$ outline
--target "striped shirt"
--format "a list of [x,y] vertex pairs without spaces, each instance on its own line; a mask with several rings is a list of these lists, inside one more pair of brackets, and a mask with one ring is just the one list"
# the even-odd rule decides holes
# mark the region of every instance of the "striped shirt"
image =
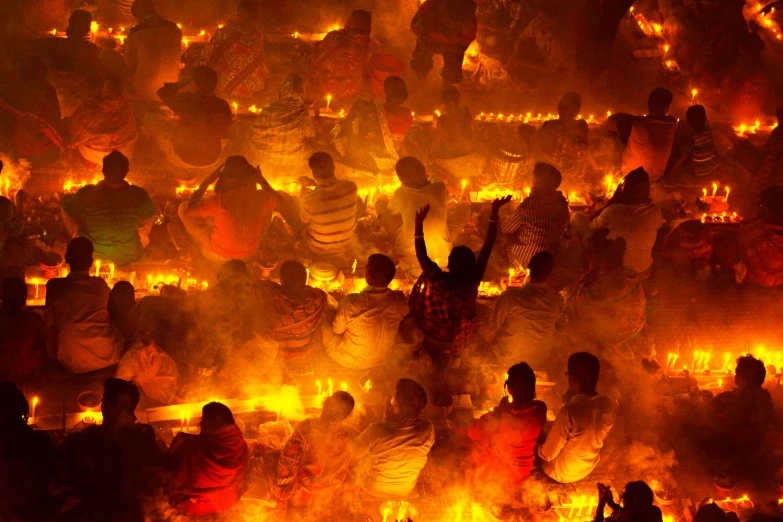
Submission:
[[321,183],[313,192],[303,195],[301,199],[301,220],[309,225],[308,244],[313,252],[330,253],[339,253],[350,249],[356,224],[357,212],[357,185],[351,181],[332,178]]
[[692,159],[693,172],[695,176],[703,177],[711,174],[718,168],[718,161],[716,148],[711,130],[708,128],[701,132],[695,133],[693,138]]
[[511,263],[526,269],[532,257],[539,252],[544,251],[556,254],[559,249],[560,240],[570,220],[570,214],[567,201],[560,191],[542,191],[534,188],[530,196],[521,203],[513,214],[502,222],[502,234],[513,236],[509,243],[508,252]]

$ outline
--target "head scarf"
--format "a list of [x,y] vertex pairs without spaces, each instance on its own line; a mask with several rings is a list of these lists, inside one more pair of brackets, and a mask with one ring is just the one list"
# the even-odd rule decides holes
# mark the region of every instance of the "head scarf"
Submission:
[[291,98],[304,99],[304,83],[300,76],[294,75],[289,75],[286,79],[281,87],[279,94],[279,99]]

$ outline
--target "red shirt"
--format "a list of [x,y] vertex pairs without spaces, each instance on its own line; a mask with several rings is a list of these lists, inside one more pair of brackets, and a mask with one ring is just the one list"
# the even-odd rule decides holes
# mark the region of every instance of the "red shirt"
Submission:
[[269,224],[277,202],[272,194],[253,187],[232,190],[201,201],[194,212],[201,217],[214,217],[214,226],[210,238],[210,245],[213,252],[226,259],[247,259],[257,252]]
[[492,482],[508,482],[517,486],[530,475],[535,459],[535,450],[538,439],[544,427],[547,409],[545,403],[535,400],[528,406],[518,410],[512,409],[510,405],[503,404],[480,418],[468,428],[468,436],[478,443],[480,454],[477,459],[479,463],[479,477]]

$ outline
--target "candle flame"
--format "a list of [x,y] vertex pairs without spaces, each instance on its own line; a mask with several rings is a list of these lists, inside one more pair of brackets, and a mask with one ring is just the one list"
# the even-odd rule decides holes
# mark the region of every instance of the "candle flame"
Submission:
[[368,379],[364,384],[363,388],[367,391],[371,390],[372,388],[372,381]]
[[718,189],[718,185],[717,183],[713,183],[712,186],[713,190],[712,193],[712,197],[715,197]]
[[186,47],[188,47],[190,42],[188,38],[183,37],[182,40],[183,45]]
[[236,111],[237,111],[239,107],[237,102],[232,102],[232,106],[235,112]]
[[32,405],[34,409],[38,404],[39,402],[39,398],[36,396],[32,398]]
[[95,21],[92,21],[90,25],[90,32],[94,33],[93,34],[97,33],[99,28],[99,24]]
[[206,35],[206,31],[205,30],[201,30],[199,33],[199,36],[203,36],[202,37]]

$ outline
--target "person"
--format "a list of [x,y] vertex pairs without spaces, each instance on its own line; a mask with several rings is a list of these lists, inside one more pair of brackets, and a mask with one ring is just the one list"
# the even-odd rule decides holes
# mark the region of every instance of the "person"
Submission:
[[[230,156],[221,167],[203,181],[187,202],[180,205],[178,212],[184,226],[204,257],[213,263],[220,265],[231,259],[248,260],[256,255],[270,223],[273,211],[283,203],[281,197],[268,183],[258,168],[253,168],[243,156]],[[206,189],[215,184],[215,195],[207,199],[203,199]],[[261,190],[257,189],[256,184],[261,184]]]
[[543,443],[538,449],[538,455],[543,461],[542,471],[550,478],[560,483],[573,483],[584,479],[593,471],[598,464],[604,441],[614,424],[615,420],[616,403],[611,399],[596,392],[600,370],[600,364],[598,358],[588,352],[576,352],[569,357],[567,367],[569,398],[559,412]]
[[395,263],[388,257],[382,254],[372,254],[368,259],[366,269],[367,288],[358,293],[349,294],[340,301],[336,314],[332,322],[324,325],[324,345],[326,354],[344,368],[356,370],[367,370],[381,366],[391,361],[397,332],[400,324],[409,311],[406,297],[403,292],[389,289],[389,284],[393,281],[396,271]]
[[478,289],[484,275],[498,231],[498,214],[501,207],[510,202],[511,196],[493,200],[489,222],[489,226],[483,247],[477,257],[467,246],[456,246],[448,256],[448,272],[444,272],[428,255],[424,235],[424,223],[430,211],[429,205],[422,208],[415,216],[415,247],[422,274],[414,285],[409,298],[410,312],[424,336],[422,348],[432,359],[437,368],[444,369],[449,366],[459,367],[465,344],[472,334],[475,324]]
[[712,175],[719,166],[718,155],[711,128],[708,122],[705,108],[701,105],[691,105],[686,112],[686,121],[690,132],[685,138],[685,142],[678,153],[674,154],[668,171],[675,171],[685,160],[690,160],[690,165],[693,176],[704,177]]
[[758,115],[766,112],[768,100],[772,96],[773,88],[772,80],[765,65],[764,54],[765,43],[761,36],[752,32],[746,32],[743,36],[739,47],[740,58],[728,73],[721,84],[722,104],[728,113],[728,117],[737,122],[750,121],[757,119]]
[[541,366],[549,356],[553,345],[556,324],[563,308],[562,298],[551,282],[555,261],[553,255],[545,250],[534,255],[529,263],[530,277],[528,282],[521,287],[510,287],[498,298],[489,320],[490,333],[489,340],[496,357],[503,364],[513,361],[524,360],[537,367]]
[[664,88],[655,88],[648,97],[648,115],[634,118],[630,135],[622,159],[622,173],[626,175],[641,167],[648,174],[651,183],[656,182],[663,176],[671,154],[677,125],[676,119],[667,114],[673,98],[672,92]]
[[0,486],[5,494],[0,495],[0,520],[52,520],[57,508],[48,491],[49,482],[54,478],[56,457],[54,447],[47,433],[40,430],[34,430],[30,423],[30,405],[22,392],[14,382],[0,381]]
[[398,215],[403,224],[396,234],[395,249],[398,255],[404,256],[405,260],[415,259],[414,232],[415,213],[426,205],[430,206],[430,213],[425,227],[427,251],[432,257],[438,259],[446,259],[451,249],[450,234],[447,215],[448,211],[447,207],[449,198],[448,187],[440,180],[432,181],[428,178],[424,165],[416,158],[408,156],[400,159],[395,168],[399,179],[402,185],[396,189],[388,207],[388,212],[393,215]]
[[132,109],[123,96],[123,84],[120,78],[112,78],[104,81],[99,97],[85,102],[76,109],[71,118],[69,126],[70,138],[68,146],[72,149],[77,149],[87,166],[94,167],[102,163],[103,158],[113,151],[118,151],[128,158],[132,158],[133,148],[138,136],[135,119]]
[[309,60],[307,82],[309,99],[322,100],[329,94],[342,105],[349,105],[363,92],[365,84],[365,69],[370,56],[371,42],[372,12],[364,10],[354,10],[345,24],[344,28],[328,32],[324,39],[314,45],[313,52]]
[[157,443],[155,433],[151,426],[136,422],[135,410],[140,400],[140,395],[135,383],[110,377],[105,381],[101,403],[102,423],[92,425],[66,438],[61,448],[63,485],[75,492],[78,502],[67,503],[66,519],[81,520],[109,519],[111,512],[120,512],[130,519],[141,515],[141,498],[163,484],[162,475],[163,456]]
[[336,132],[335,145],[341,153],[343,162],[351,168],[372,173],[392,171],[404,150],[404,140],[413,122],[411,110],[403,106],[408,97],[407,87],[403,79],[397,76],[391,76],[384,81],[385,104],[380,104],[359,100],[353,104],[345,120]]
[[125,48],[125,62],[134,96],[150,102],[159,102],[157,92],[164,84],[179,81],[179,67],[183,34],[176,24],[165,19],[157,13],[155,0],[135,0],[131,8],[132,15],[140,22],[130,29]]
[[307,160],[315,181],[315,188],[308,192],[303,188],[300,200],[300,219],[307,227],[307,244],[313,254],[320,257],[349,258],[354,246],[354,233],[358,217],[358,190],[354,181],[339,179],[335,176],[335,165],[331,156],[324,152],[317,152]]
[[56,161],[64,147],[64,140],[62,136],[62,117],[56,90],[48,81],[48,69],[38,57],[24,57],[20,59],[18,82],[11,82],[0,91],[0,107],[6,117],[10,119],[10,129],[13,133],[10,139],[18,155],[30,161],[33,165],[42,166]]
[[249,452],[247,443],[229,408],[222,403],[210,402],[202,408],[200,434],[178,433],[172,442],[167,455],[168,467],[172,474],[172,495],[174,505],[182,514],[200,516],[224,512],[234,506],[239,500],[245,488],[245,480],[249,459]]
[[759,213],[758,217],[743,224],[739,233],[740,256],[743,264],[747,271],[744,281],[769,288],[776,287],[783,283],[783,222],[783,205],[783,188],[779,186],[773,186],[766,189],[761,193]]
[[560,251],[560,240],[570,221],[570,214],[567,200],[559,189],[562,177],[557,168],[549,164],[539,162],[534,165],[534,180],[530,195],[522,201],[513,213],[502,221],[501,229],[503,234],[509,237],[508,246],[508,257],[512,266],[519,268],[527,267],[533,256],[542,251],[547,251],[554,255]]
[[287,373],[295,375],[311,373],[314,356],[312,342],[328,302],[328,298],[325,292],[307,285],[308,275],[304,266],[300,262],[288,260],[281,267],[279,284],[271,281],[262,281],[256,284],[254,293],[265,332],[270,330],[272,338],[278,343],[277,361]]
[[509,396],[504,396],[498,407],[483,415],[468,428],[468,435],[475,445],[474,464],[475,468],[473,484],[493,496],[499,491],[508,492],[521,485],[531,473],[535,458],[535,450],[538,439],[543,430],[546,419],[547,408],[545,403],[535,399],[536,376],[531,367],[525,362],[513,365],[509,368],[504,386],[508,391]]
[[569,320],[569,329],[584,342],[589,342],[606,350],[618,347],[631,340],[643,332],[646,324],[646,298],[640,275],[633,269],[623,265],[625,242],[624,238],[607,239],[608,229],[603,229],[596,232],[589,240],[587,257],[590,261],[589,269],[574,285],[566,304],[565,311]]
[[79,236],[68,243],[65,259],[71,270],[67,277],[50,279],[46,285],[45,320],[47,335],[47,352],[50,358],[57,360],[71,373],[80,374],[112,366],[119,361],[123,343],[122,335],[111,322],[108,307],[110,289],[104,279],[88,275],[93,262],[93,246],[90,240]]
[[246,133],[246,141],[247,157],[252,164],[260,165],[263,172],[277,180],[284,176],[288,179],[297,179],[307,173],[307,160],[311,154],[312,146],[310,142],[316,135],[314,124],[304,103],[305,92],[302,80],[299,76],[291,75],[286,78],[279,92],[279,98],[262,109]]
[[269,75],[264,50],[265,37],[258,20],[259,14],[259,0],[242,0],[239,4],[236,17],[218,28],[203,51],[201,63],[215,70],[218,76],[218,82],[214,93],[222,98],[252,100],[262,93]]
[[702,268],[707,266],[712,257],[713,251],[713,238],[707,226],[698,219],[692,219],[681,223],[666,237],[661,246],[661,253],[662,257],[681,267]]
[[18,276],[12,276],[4,279],[0,285],[0,299],[2,303],[2,312],[0,312],[0,380],[17,382],[21,383],[38,374],[43,365],[46,358],[46,348],[45,325],[42,317],[31,311],[25,310],[28,289],[24,279]]
[[517,39],[505,67],[513,81],[523,83],[534,88],[548,83],[562,76],[571,77],[575,73],[576,65],[574,39],[572,35],[573,27],[564,21],[558,4],[546,2],[539,5],[540,11],[527,25]]
[[591,231],[605,228],[609,230],[609,239],[623,238],[627,249],[622,263],[645,277],[649,274],[653,262],[652,251],[657,239],[658,230],[663,225],[662,210],[650,201],[650,178],[644,168],[639,168],[627,174],[605,207],[594,216],[589,224]]
[[[24,229],[24,219],[17,210],[17,206],[8,197],[0,196],[0,259],[6,257],[3,252],[8,239],[21,235]],[[0,160],[0,176],[5,165]]]
[[713,502],[709,502],[700,506],[693,519],[694,522],[730,522],[725,512],[718,505]]
[[132,311],[136,304],[134,286],[128,281],[117,281],[112,288],[109,295],[108,309],[113,324],[122,332],[126,345],[132,341],[134,332],[131,331],[131,327],[130,318]]
[[634,481],[627,484],[621,498],[622,506],[615,503],[611,490],[608,486],[598,483],[598,495],[599,501],[594,522],[603,522],[605,506],[609,506],[613,512],[612,519],[618,522],[662,522],[663,518],[660,508],[654,505],[654,495],[652,490],[644,481]]
[[78,106],[93,98],[99,92],[104,73],[99,60],[100,49],[89,38],[93,16],[85,10],[76,10],[70,15],[65,39],[54,36],[48,37],[41,42],[41,56],[49,70],[49,78],[56,90],[63,117],[70,117]]
[[[193,72],[192,79],[187,79],[174,83],[167,83],[157,91],[159,98],[180,119],[176,123],[159,114],[149,114],[142,120],[142,127],[154,140],[169,162],[176,167],[187,169],[212,167],[219,161],[233,116],[229,104],[214,94],[218,79],[214,70],[205,66],[197,66]],[[191,80],[196,87],[196,92],[180,92]]]
[[355,403],[354,398],[346,391],[338,391],[325,399],[320,417],[306,419],[297,426],[293,434],[285,443],[276,466],[276,477],[272,487],[272,495],[281,501],[285,501],[289,511],[300,512],[327,507],[336,501],[350,470],[350,439],[348,430],[343,423],[352,413]]
[[587,165],[585,159],[589,139],[587,122],[582,119],[578,119],[583,97],[577,93],[569,92],[562,97],[558,104],[559,119],[545,121],[537,131],[534,139],[539,161],[552,165],[556,168],[572,183],[582,181]]
[[756,174],[749,180],[748,187],[748,199],[753,199],[753,205],[756,199],[766,187],[779,184],[783,172],[783,125],[783,107],[778,107],[776,111],[777,123],[764,144],[760,152],[760,159]]
[[473,137],[473,117],[469,108],[460,104],[461,94],[455,86],[448,85],[442,89],[440,94],[443,105],[443,114],[437,117],[437,125],[432,146],[432,157],[439,159],[453,159],[471,154],[475,148]]
[[431,422],[420,418],[421,413],[427,403],[427,393],[419,383],[410,379],[401,379],[396,382],[393,398],[383,421],[374,423],[367,427],[354,441],[357,465],[357,478],[361,493],[372,499],[390,500],[406,498],[414,492],[419,475],[424,466],[435,439],[434,429]]
[[103,180],[94,185],[87,185],[78,190],[72,197],[64,198],[62,204],[62,217],[70,233],[90,240],[99,258],[123,266],[139,260],[144,256],[144,249],[149,243],[149,234],[154,223],[157,207],[145,189],[128,183],[125,178],[129,170],[129,160],[120,152],[114,151],[103,158]]
[[478,22],[476,15],[476,3],[472,0],[437,0],[429,4],[421,4],[411,23],[411,29],[418,39],[410,65],[412,70],[418,74],[420,78],[425,78],[433,67],[433,58],[435,54],[442,54],[444,65],[440,74],[445,84],[456,84],[462,80],[462,68],[464,53],[477,36]]

